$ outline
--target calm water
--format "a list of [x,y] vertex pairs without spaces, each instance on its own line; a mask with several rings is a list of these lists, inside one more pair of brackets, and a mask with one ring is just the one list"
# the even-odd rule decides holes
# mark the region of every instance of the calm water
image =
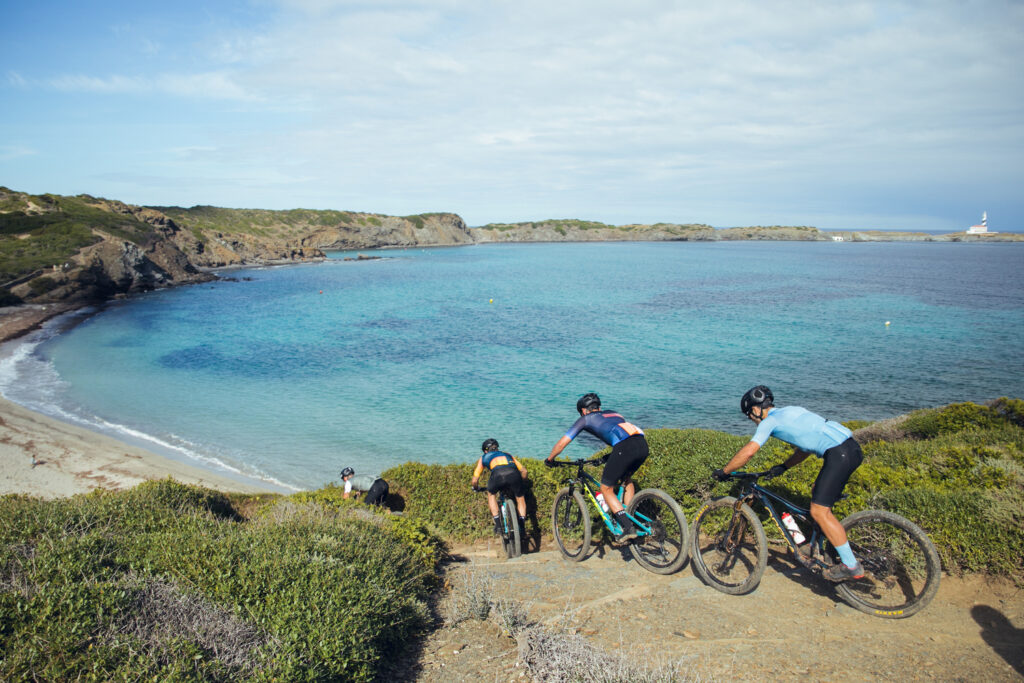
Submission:
[[[447,462],[475,460],[482,439],[492,436],[517,455],[544,457],[575,417],[575,398],[589,390],[642,427],[708,427],[745,435],[750,429],[738,412],[738,398],[751,384],[768,383],[781,404],[801,404],[835,419],[882,418],[948,402],[1024,395],[1024,245],[772,243],[759,242],[511,245],[377,252],[386,259],[229,272],[240,281],[165,290],[114,304],[60,334],[47,331],[17,346],[0,365],[0,392],[25,405],[138,440],[155,450],[306,489],[335,479],[341,466],[376,472],[403,461]],[[581,437],[566,455],[583,456],[597,445]]]

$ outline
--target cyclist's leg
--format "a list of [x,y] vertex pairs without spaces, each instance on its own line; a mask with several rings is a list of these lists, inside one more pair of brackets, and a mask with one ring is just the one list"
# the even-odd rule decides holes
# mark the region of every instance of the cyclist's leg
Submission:
[[500,470],[491,470],[486,487],[488,494],[488,505],[492,515],[496,520],[500,514],[496,493],[505,485]]
[[[846,531],[832,511],[832,507],[839,499],[845,486],[854,470],[859,466],[862,460],[861,450],[857,442],[851,438],[841,444],[825,452],[823,466],[813,486],[810,513],[824,533],[826,537],[840,555],[843,564],[852,569],[860,567],[849,546]],[[837,572],[842,568],[836,567]],[[828,578],[835,578],[827,574]]]
[[508,476],[505,490],[507,495],[515,499],[516,503],[517,511],[520,523],[524,522],[526,516],[525,483],[520,472],[516,469]]
[[[613,513],[616,513],[631,502],[635,492],[635,485],[631,477],[639,468],[648,457],[649,450],[645,437],[641,435],[634,435],[618,443],[613,449],[601,478],[601,489]],[[614,486],[621,481],[624,485],[623,499],[620,503],[615,495]]]
[[386,500],[389,490],[389,486],[385,480],[378,478],[366,493],[365,502],[370,505],[374,505],[383,506]]

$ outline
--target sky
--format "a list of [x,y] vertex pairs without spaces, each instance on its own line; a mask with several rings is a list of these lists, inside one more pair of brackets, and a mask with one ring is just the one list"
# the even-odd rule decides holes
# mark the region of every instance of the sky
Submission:
[[459,213],[469,225],[572,217],[609,223],[702,223],[716,226],[811,225],[824,229],[963,230],[988,212],[990,230],[1024,231],[1024,3],[1017,1],[866,2],[506,0],[249,0],[149,2],[3,0],[0,9],[0,186],[31,193],[88,194],[143,205],[334,209],[404,215],[440,211]]

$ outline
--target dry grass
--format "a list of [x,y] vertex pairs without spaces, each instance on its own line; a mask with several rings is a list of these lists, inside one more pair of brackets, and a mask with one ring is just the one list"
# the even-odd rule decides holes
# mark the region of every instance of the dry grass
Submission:
[[165,660],[169,653],[168,643],[173,639],[185,638],[196,643],[213,658],[228,668],[247,673],[254,672],[261,658],[279,646],[276,642],[253,626],[238,618],[230,612],[211,603],[204,598],[184,590],[172,582],[132,576],[127,580],[126,587],[132,592],[132,604],[118,613],[101,638],[108,643],[141,647],[147,656],[157,661]]

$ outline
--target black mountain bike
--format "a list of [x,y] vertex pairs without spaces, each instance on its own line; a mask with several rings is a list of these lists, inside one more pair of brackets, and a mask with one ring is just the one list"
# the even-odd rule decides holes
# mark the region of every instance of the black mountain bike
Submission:
[[[507,497],[504,490],[499,490],[497,494],[502,531],[501,536],[502,546],[508,558],[514,558],[522,555],[521,531],[514,499]],[[488,493],[485,487],[472,487],[477,492]]]
[[[818,573],[840,560],[808,509],[796,505],[756,483],[769,472],[735,472],[730,475],[740,483],[739,495],[713,499],[696,514],[692,533],[694,569],[707,584],[725,593],[738,595],[753,592],[765,571],[768,554],[767,539],[761,522],[750,505],[755,501],[761,504],[778,527],[797,560],[804,567]],[[939,556],[927,534],[914,523],[895,513],[879,510],[856,512],[842,520],[851,548],[866,571],[863,578],[835,584],[835,590],[846,603],[862,612],[885,618],[905,618],[917,613],[931,601],[938,589],[941,571]],[[787,525],[795,522],[782,518],[788,512],[807,536],[807,552],[803,551]]]
[[[678,570],[685,563],[689,549],[688,537],[689,529],[683,512],[674,499],[662,490],[650,488],[638,491],[626,509],[627,515],[636,527],[639,535],[629,543],[629,550],[636,561],[647,570],[659,574],[670,574]],[[590,503],[613,536],[621,534],[622,529],[606,507],[597,502],[601,484],[583,468],[587,465],[603,464],[601,459],[570,461],[552,461],[555,465],[577,467],[576,475],[566,480],[568,486],[560,490],[555,496],[552,513],[553,530],[555,538],[564,557],[577,563],[585,558],[590,547],[592,519],[586,500]],[[624,489],[620,485],[617,495],[621,502]]]

